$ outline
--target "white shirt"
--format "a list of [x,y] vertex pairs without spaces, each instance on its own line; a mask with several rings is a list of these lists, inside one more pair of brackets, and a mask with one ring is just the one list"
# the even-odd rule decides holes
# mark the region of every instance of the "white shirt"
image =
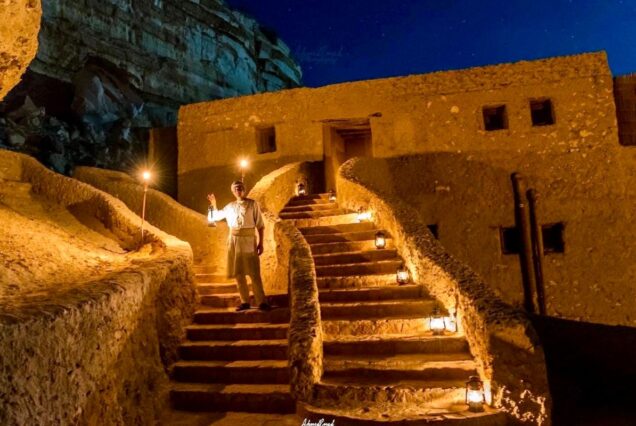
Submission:
[[252,199],[247,198],[227,204],[222,210],[218,210],[210,208],[208,210],[208,222],[226,220],[230,228],[255,228],[260,229],[264,228],[264,223],[260,207],[256,201]]

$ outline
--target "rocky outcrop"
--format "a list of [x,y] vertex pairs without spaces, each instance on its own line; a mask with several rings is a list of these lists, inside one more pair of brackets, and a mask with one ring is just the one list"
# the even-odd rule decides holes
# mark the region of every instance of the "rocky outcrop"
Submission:
[[290,55],[289,49],[276,35],[253,20],[231,9],[220,0],[112,0],[104,1],[44,0],[42,6],[42,27],[37,55],[23,81],[10,95],[0,110],[5,116],[0,125],[0,146],[32,154],[57,171],[66,173],[76,164],[122,169],[130,167],[144,154],[148,128],[174,125],[179,105],[293,87],[300,85],[301,71]]
[[7,93],[17,84],[24,71],[35,55],[38,46],[37,37],[40,26],[41,7],[39,0],[8,0],[2,2],[0,9],[0,20],[4,23],[12,23],[8,25],[4,24],[0,28],[0,99],[4,98]]

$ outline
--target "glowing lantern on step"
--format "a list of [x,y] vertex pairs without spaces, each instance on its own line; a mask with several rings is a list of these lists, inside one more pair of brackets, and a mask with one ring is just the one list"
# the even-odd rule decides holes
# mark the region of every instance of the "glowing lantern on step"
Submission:
[[429,329],[432,331],[433,335],[443,335],[446,328],[445,319],[443,315],[441,314],[439,308],[435,307],[429,319]]
[[378,249],[384,249],[386,246],[386,236],[384,232],[382,231],[378,231],[375,235],[375,247]]
[[297,184],[296,191],[296,195],[299,196],[303,196],[307,195],[306,187],[304,183],[302,182],[301,182]]
[[397,270],[396,275],[396,279],[398,284],[407,284],[409,281],[409,273],[405,266],[401,265]]
[[329,193],[329,202],[333,203],[336,202],[337,196],[336,198],[336,194],[334,190],[331,190]]
[[371,221],[371,212],[367,211],[364,211],[361,207],[358,211],[356,218],[357,222],[359,223]]
[[480,412],[484,410],[485,396],[484,387],[483,383],[478,376],[470,376],[469,380],[466,383],[466,403],[470,412]]

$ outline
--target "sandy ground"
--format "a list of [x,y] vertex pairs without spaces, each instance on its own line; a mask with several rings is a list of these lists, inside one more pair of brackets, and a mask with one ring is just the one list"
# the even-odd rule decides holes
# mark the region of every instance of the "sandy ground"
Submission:
[[127,252],[124,244],[108,231],[99,220],[90,213],[90,206],[72,206],[68,209],[30,192],[30,183],[0,180],[0,313],[14,310],[23,305],[47,299],[55,294],[59,294],[131,265],[131,260],[148,255],[140,252]]

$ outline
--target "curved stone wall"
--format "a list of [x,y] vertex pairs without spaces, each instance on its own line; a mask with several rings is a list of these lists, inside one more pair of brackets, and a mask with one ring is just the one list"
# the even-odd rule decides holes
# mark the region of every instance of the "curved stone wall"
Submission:
[[[485,382],[491,403],[507,412],[514,418],[531,424],[546,425],[550,423],[550,411],[551,403],[544,354],[535,331],[525,314],[512,308],[499,299],[492,290],[468,267],[455,259],[436,241],[424,223],[420,221],[417,212],[392,193],[380,190],[386,183],[386,174],[381,160],[363,159],[353,159],[341,166],[337,178],[338,200],[341,206],[354,210],[361,208],[370,210],[377,226],[389,230],[415,281],[425,284],[429,292],[448,308],[456,308],[461,331],[465,333],[473,355],[478,363],[481,375]],[[367,161],[375,161],[372,167]]]
[[39,0],[8,0],[3,2],[0,8],[0,20],[3,24],[0,28],[0,100],[19,82],[22,75],[35,55],[38,47],[38,33],[40,29],[41,5]]
[[[123,270],[115,270],[102,279],[84,282],[63,292],[52,292],[30,300],[26,307],[0,306],[0,407],[0,424],[147,424],[158,416],[167,395],[167,366],[174,361],[184,326],[191,319],[194,297],[191,269],[192,253],[187,244],[149,225],[139,257]],[[14,175],[31,184],[33,192],[63,206],[85,203],[93,207],[93,214],[111,234],[130,238],[139,232],[138,218],[120,201],[83,183],[51,172],[29,157],[0,150],[3,164],[10,164]]]

